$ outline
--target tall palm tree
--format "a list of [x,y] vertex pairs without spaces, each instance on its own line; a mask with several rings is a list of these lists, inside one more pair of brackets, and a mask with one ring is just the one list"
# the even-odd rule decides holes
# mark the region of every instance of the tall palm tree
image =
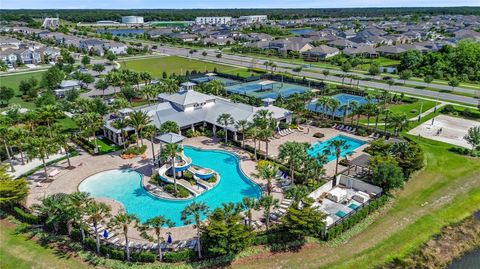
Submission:
[[275,165],[266,165],[258,168],[257,166],[257,170],[259,172],[253,175],[257,178],[262,179],[267,181],[266,190],[267,190],[267,194],[270,195],[273,189],[272,181],[275,177],[278,171],[278,167]]
[[86,209],[87,221],[93,225],[95,233],[96,245],[96,250],[97,254],[100,254],[100,244],[99,225],[106,223],[106,218],[110,217],[111,208],[107,204],[95,201],[96,200],[92,200],[87,203]]
[[[151,123],[151,119],[145,111],[134,111],[129,114],[130,123],[133,127],[135,131],[136,137],[137,135],[136,144],[138,148],[139,146],[138,141],[141,140],[141,132],[145,126],[146,126]],[[142,144],[143,146],[143,142],[142,140]]]
[[384,116],[384,133],[386,133],[388,124],[390,122],[388,122],[390,118],[389,117],[393,114],[391,110],[387,109],[386,108],[383,112]]
[[236,129],[241,131],[242,135],[242,148],[245,148],[245,141],[246,131],[248,127],[248,121],[246,120],[240,120],[235,123],[235,127]]
[[223,126],[224,127],[225,139],[225,143],[227,143],[227,139],[228,137],[227,133],[228,131],[227,129],[228,125],[232,125],[234,122],[234,118],[228,113],[223,113],[217,117],[217,123]]
[[381,115],[383,115],[383,108],[381,107],[374,106],[373,108],[373,112],[375,115],[375,125],[374,132],[376,132],[378,127],[378,123]]
[[[163,242],[163,238],[161,236],[161,232],[163,227],[166,225],[170,228],[174,226],[174,222],[167,218],[161,215],[149,219],[141,225],[139,229],[141,232],[142,237],[150,241],[156,241],[157,243],[157,248],[158,260],[162,262],[162,256],[161,243]],[[153,231],[156,237],[157,238],[154,238],[148,234],[149,231]]]
[[67,158],[68,167],[66,168],[71,168],[70,155],[69,157],[70,153],[69,152],[71,147],[70,147],[69,143],[70,137],[68,134],[57,134],[55,135],[56,141],[57,144],[64,149],[66,158]]
[[130,127],[130,120],[127,118],[119,118],[112,123],[112,126],[117,129],[120,130],[120,134],[122,139],[122,144],[125,151],[126,148],[126,134],[125,130],[129,125]]
[[278,158],[283,162],[287,163],[289,167],[289,172],[292,178],[292,183],[294,183],[295,175],[296,168],[300,165],[306,155],[305,145],[297,142],[286,142],[279,147],[279,153]]
[[177,191],[176,173],[175,168],[175,161],[178,154],[182,151],[181,147],[177,144],[169,144],[165,146],[165,147],[162,151],[162,153],[165,157],[170,158],[171,162],[171,167],[174,180],[174,189],[176,193]]
[[48,176],[46,164],[45,159],[51,154],[55,153],[58,149],[57,144],[53,141],[47,138],[39,136],[41,137],[36,137],[30,138],[28,142],[27,153],[27,157],[30,159],[38,158],[42,160],[42,164],[43,166],[45,179],[48,180]]
[[335,115],[338,108],[341,104],[338,100],[334,98],[330,98],[328,103],[330,107],[332,110],[332,120],[334,119],[336,115]]
[[371,116],[374,112],[375,107],[372,103],[368,103],[363,106],[364,113],[367,115],[367,128],[369,128],[370,118]]
[[253,124],[248,128],[247,132],[247,136],[253,140],[254,153],[254,157],[256,161],[257,159],[257,141],[259,137],[259,135],[260,129],[256,126]]
[[149,84],[152,79],[152,75],[151,77],[150,73],[146,72],[140,72],[139,75],[140,75],[140,79],[143,80],[145,85],[149,85]]
[[349,107],[351,110],[351,123],[353,126],[354,116],[358,107],[358,102],[354,101],[352,101],[349,103]]
[[48,105],[41,107],[39,111],[40,120],[41,120],[46,123],[49,130],[49,135],[51,139],[52,137],[52,133],[51,131],[52,123],[59,118],[62,117],[63,113],[59,106],[55,105]]
[[263,196],[259,199],[258,203],[260,208],[262,208],[264,211],[264,217],[266,221],[266,228],[268,231],[270,224],[270,214],[272,209],[274,208],[278,208],[279,204],[279,200],[278,199],[274,199],[273,196],[269,195],[265,196]]
[[339,109],[342,111],[343,111],[342,123],[345,124],[345,122],[347,115],[349,106],[348,104],[344,104],[342,105],[341,105]]
[[12,131],[11,136],[13,140],[12,141],[13,144],[17,149],[20,153],[20,157],[23,166],[25,164],[25,160],[24,155],[27,144],[26,143],[27,139],[31,133],[27,131],[27,129],[20,127],[16,127],[12,129]]
[[342,139],[338,139],[340,140],[333,140],[329,141],[328,146],[329,148],[333,148],[334,149],[334,153],[336,157],[336,162],[335,175],[337,175],[338,171],[339,160],[340,160],[342,150],[345,150],[349,148],[349,145],[348,145],[346,140]]
[[242,201],[242,205],[243,207],[246,211],[246,215],[248,219],[248,225],[251,226],[252,222],[252,210],[258,208],[258,200],[250,197],[244,197]]
[[264,128],[266,129],[261,129],[259,133],[259,139],[264,142],[266,146],[265,155],[265,159],[267,159],[268,155],[268,147],[270,140],[270,139],[273,135],[274,134],[273,130],[269,128]]
[[152,159],[155,163],[155,153],[154,142],[154,138],[157,132],[156,127],[153,125],[148,125],[143,129],[142,134],[142,136],[146,137],[150,140],[151,144],[152,155]]
[[109,226],[110,227],[114,230],[120,231],[124,236],[125,240],[125,247],[126,257],[127,261],[130,261],[130,251],[128,237],[129,227],[130,225],[134,225],[134,227],[138,227],[137,226],[140,221],[138,217],[136,215],[132,214],[125,213],[121,213],[115,216],[114,216],[112,220],[110,221]]
[[87,216],[87,209],[88,205],[92,200],[88,193],[82,192],[76,192],[69,195],[69,201],[74,211],[73,217],[73,221],[78,225],[81,233],[82,241],[83,243],[85,240],[85,219]]
[[10,167],[12,172],[16,172],[15,171],[12,159],[12,155],[10,152],[10,150],[9,145],[12,139],[11,138],[12,129],[8,126],[6,124],[2,124],[1,126],[0,124],[0,138],[2,141],[4,145],[6,154],[9,161]]
[[201,220],[201,216],[204,215],[208,214],[209,208],[208,210],[208,206],[204,203],[202,202],[196,203],[198,202],[193,202],[187,206],[182,212],[181,217],[182,221],[187,225],[191,224],[192,222],[192,217],[195,224],[194,228],[195,226],[197,233],[197,238],[198,240],[197,245],[198,257],[201,258],[202,256],[201,251],[200,232]]

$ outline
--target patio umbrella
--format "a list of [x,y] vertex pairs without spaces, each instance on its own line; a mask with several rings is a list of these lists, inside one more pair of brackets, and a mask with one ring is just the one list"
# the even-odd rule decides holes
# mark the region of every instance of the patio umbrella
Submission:
[[168,236],[167,242],[168,244],[172,244],[173,241],[170,233]]
[[107,230],[104,230],[103,236],[105,237],[103,238],[108,238],[109,234]]

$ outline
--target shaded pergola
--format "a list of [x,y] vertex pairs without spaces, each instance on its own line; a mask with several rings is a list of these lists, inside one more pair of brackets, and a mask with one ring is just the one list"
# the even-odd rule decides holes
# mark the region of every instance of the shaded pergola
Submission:
[[158,164],[161,165],[161,155],[162,149],[164,144],[181,144],[183,148],[183,142],[185,138],[185,137],[179,134],[171,132],[167,133],[166,133],[156,136],[154,140],[159,141],[160,145],[160,151],[158,157]]
[[369,169],[370,164],[370,160],[372,156],[369,155],[364,153],[357,157],[351,160],[347,171],[347,174],[350,175],[352,167],[353,169],[354,167],[355,174],[357,174],[360,167],[362,173],[366,171],[369,173],[370,173],[370,167]]

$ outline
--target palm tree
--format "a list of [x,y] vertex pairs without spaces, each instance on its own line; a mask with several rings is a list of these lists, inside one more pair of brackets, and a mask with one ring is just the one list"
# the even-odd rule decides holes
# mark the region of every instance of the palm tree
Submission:
[[340,160],[342,150],[345,150],[349,148],[349,145],[348,145],[346,140],[342,139],[338,139],[340,140],[333,140],[329,141],[328,146],[329,148],[333,148],[336,158],[336,162],[335,175],[337,175],[338,171],[339,160]]
[[154,138],[156,134],[156,127],[153,125],[148,125],[143,129],[142,134],[142,135],[146,137],[150,140],[151,144],[152,152],[152,159],[154,163],[155,161],[155,153],[154,142]]
[[82,192],[76,192],[69,195],[69,199],[70,203],[74,209],[73,220],[79,227],[81,233],[82,241],[83,243],[85,240],[85,219],[87,216],[87,209],[88,205],[92,200],[92,198],[90,198],[88,193]]
[[374,106],[372,103],[368,103],[363,106],[364,113],[367,115],[367,128],[369,128],[370,118],[371,116],[374,112],[375,107]]
[[85,117],[87,125],[87,130],[92,133],[93,138],[94,140],[95,150],[98,151],[98,146],[97,142],[96,131],[103,126],[104,123],[101,115],[97,113],[93,112],[89,112],[85,114]]
[[215,94],[216,95],[218,96],[219,92],[224,92],[225,90],[224,84],[219,80],[213,80],[209,82],[208,85]]
[[57,152],[58,148],[57,149],[57,144],[52,141],[49,139],[39,136],[41,137],[36,137],[29,139],[28,143],[27,152],[27,157],[30,159],[38,158],[42,160],[42,164],[43,166],[45,179],[48,180],[48,176],[46,164],[45,159],[51,154]]
[[126,148],[126,134],[125,130],[129,125],[130,127],[130,120],[127,118],[119,118],[112,123],[112,126],[117,129],[120,130],[120,134],[122,139],[122,144],[125,151]]
[[354,116],[356,111],[358,107],[358,102],[354,101],[351,101],[349,104],[349,106],[352,112],[351,115],[351,123],[353,126]]
[[261,129],[258,135],[260,140],[264,142],[265,142],[266,147],[265,154],[265,159],[267,159],[268,155],[268,147],[270,140],[270,139],[273,135],[273,130],[269,128],[264,128],[266,129]]
[[267,190],[267,194],[270,195],[273,189],[272,181],[275,177],[278,171],[278,167],[275,165],[264,165],[266,166],[257,167],[257,169],[258,173],[253,175],[257,178],[262,179],[267,181],[266,190]]
[[68,167],[66,168],[71,168],[70,155],[69,150],[70,152],[70,147],[69,143],[70,137],[68,134],[58,134],[54,137],[56,137],[56,142],[64,149],[66,156],[68,164]]
[[11,136],[12,130],[9,126],[2,124],[0,127],[0,138],[2,141],[4,145],[6,154],[7,154],[7,158],[8,158],[11,169],[12,172],[16,172],[15,171],[12,159],[12,154],[10,153],[9,144],[11,140]]
[[[161,244],[163,240],[161,236],[161,232],[162,228],[166,225],[170,228],[174,226],[174,223],[169,219],[165,217],[160,215],[149,219],[144,223],[140,226],[141,236],[150,241],[156,241],[157,243],[157,248],[158,260],[162,262],[162,256]],[[148,231],[152,231],[156,234],[156,238],[154,238],[148,234]]]
[[176,79],[167,79],[163,81],[161,87],[161,92],[168,94],[172,94],[177,93],[179,89],[178,82]]
[[175,166],[175,161],[178,154],[179,153],[182,151],[181,147],[177,144],[169,144],[165,146],[166,147],[162,150],[162,154],[166,157],[171,159],[171,167],[174,180],[174,189],[176,193],[177,191],[176,175]]
[[70,217],[73,212],[68,208],[67,204],[68,200],[68,196],[63,193],[57,193],[46,197],[41,200],[41,204],[36,204],[32,205],[32,209],[40,217],[45,219],[45,224],[52,225],[55,233],[57,233],[59,229],[59,225],[65,221]]
[[179,127],[176,122],[172,121],[165,121],[160,127],[160,133],[162,133],[162,134],[171,132],[174,133],[179,133],[180,130]]
[[385,117],[384,120],[384,133],[386,133],[388,124],[389,116],[393,115],[392,114],[392,111],[388,109],[384,109],[386,110],[383,110],[383,113]]
[[246,120],[240,120],[236,122],[235,127],[236,129],[241,131],[242,135],[242,148],[245,148],[245,141],[246,131],[248,127],[248,121]]
[[113,218],[109,224],[109,228],[110,227],[114,230],[118,230],[124,235],[125,241],[125,247],[126,257],[127,261],[130,261],[130,253],[128,237],[129,227],[130,225],[134,225],[134,227],[137,227],[139,220],[137,216],[133,214],[124,213],[120,213]]
[[347,116],[349,106],[348,104],[344,104],[342,105],[341,105],[339,109],[342,111],[343,111],[342,123],[345,124],[345,120]]
[[146,85],[141,89],[141,93],[144,99],[146,99],[149,103],[153,100],[152,99],[154,100],[158,93],[158,89],[156,85]]
[[[134,111],[129,114],[130,122],[132,125],[135,131],[136,136],[136,144],[138,148],[139,146],[138,141],[141,140],[141,132],[145,126],[146,126],[151,123],[151,119],[145,111]],[[143,142],[142,140],[142,144],[143,146]]]
[[110,213],[111,209],[107,204],[95,201],[96,200],[92,200],[87,203],[86,210],[87,218],[87,222],[93,224],[95,233],[96,245],[96,250],[97,254],[100,254],[100,244],[99,225],[106,223],[105,219],[109,217],[110,217]]
[[198,202],[192,202],[191,204],[186,207],[185,208],[182,212],[181,218],[183,222],[187,225],[191,224],[192,222],[192,217],[194,220],[195,224],[194,228],[196,228],[197,232],[197,236],[198,240],[197,245],[198,257],[200,258],[202,257],[201,252],[200,233],[201,219],[201,215],[207,215],[209,210],[208,207],[205,203],[201,202],[197,203]]
[[258,127],[252,124],[248,129],[247,132],[247,136],[253,139],[254,149],[254,157],[256,161],[257,159],[257,140],[259,137],[259,133],[260,131]]
[[266,222],[266,228],[268,231],[270,224],[270,213],[273,208],[278,208],[279,204],[279,200],[278,199],[274,199],[273,196],[269,195],[265,196],[263,196],[259,199],[258,203],[260,208],[262,208],[264,211],[264,215]]
[[336,115],[335,115],[338,108],[341,104],[338,100],[334,98],[330,98],[328,102],[328,104],[332,110],[332,121]]
[[305,147],[303,144],[296,142],[286,142],[279,147],[279,153],[278,157],[280,161],[287,163],[289,167],[289,172],[292,178],[292,183],[294,183],[295,169],[300,165],[306,154]]
[[252,210],[256,208],[258,208],[258,200],[255,199],[250,197],[244,197],[242,201],[242,205],[243,207],[246,211],[246,215],[248,219],[248,225],[251,226],[252,220]]
[[296,185],[291,187],[290,187],[287,189],[285,194],[287,198],[292,199],[295,204],[298,205],[298,203],[310,193],[309,189],[307,186],[303,185]]
[[400,114],[402,115],[396,115],[392,116],[392,119],[394,127],[394,135],[397,136],[398,136],[399,132],[403,130],[407,125],[408,127],[408,119],[406,115],[404,114]]
[[41,120],[46,123],[49,130],[49,135],[51,139],[52,137],[52,133],[51,131],[52,123],[59,118],[62,117],[63,113],[59,106],[55,105],[48,105],[41,107],[39,111],[40,120]]
[[234,118],[230,115],[232,114],[226,113],[222,113],[222,114],[218,116],[217,121],[218,124],[223,125],[224,129],[225,137],[225,143],[227,143],[227,137],[228,137],[227,133],[227,129],[228,125],[230,125],[234,123]]
[[140,75],[140,79],[143,80],[145,85],[149,85],[149,84],[152,79],[152,75],[151,77],[150,73],[146,72],[140,72],[139,75]]
[[12,144],[13,142],[13,146],[15,146],[20,153],[20,157],[21,159],[22,165],[25,165],[25,161],[24,154],[27,144],[26,143],[27,139],[29,136],[30,132],[29,132],[25,129],[20,127],[16,127],[12,129],[11,138],[13,139]]

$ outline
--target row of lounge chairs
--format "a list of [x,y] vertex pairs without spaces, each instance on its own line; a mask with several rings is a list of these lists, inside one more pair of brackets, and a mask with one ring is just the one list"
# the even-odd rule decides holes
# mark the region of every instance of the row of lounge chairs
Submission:
[[367,137],[370,137],[368,138],[378,139],[383,136],[381,133],[373,133]]
[[279,182],[281,187],[284,188],[285,188],[291,185],[292,182],[287,172],[284,172],[280,170],[277,171],[276,177]]
[[357,130],[357,128],[351,126],[340,124],[342,125],[338,124],[336,124],[331,128],[337,129],[335,130],[343,131],[354,134]]
[[281,130],[278,132],[279,135],[283,137],[284,136],[291,134],[295,132],[296,131],[290,128],[287,129]]
[[[187,240],[178,240],[170,244],[165,243],[167,242],[162,242],[160,246],[163,250],[169,250],[176,251],[182,249],[188,248],[190,249],[194,249],[197,243],[197,239],[191,239]],[[104,238],[103,234],[106,229],[103,225],[99,225],[98,230],[98,234],[103,242],[107,244],[113,245],[114,247],[121,248],[125,247],[125,242],[124,238],[114,233],[109,233],[108,238]],[[129,241],[129,247],[132,249],[136,249],[142,251],[152,251],[157,249],[158,247],[157,243],[147,243],[141,242]],[[89,224],[89,230],[91,235],[95,236],[95,229],[93,224]]]
[[278,209],[271,213],[270,212],[270,216],[269,216],[272,221],[276,221],[280,219],[281,217],[285,215],[288,209],[291,205],[293,202],[293,200],[289,199],[283,199]]

